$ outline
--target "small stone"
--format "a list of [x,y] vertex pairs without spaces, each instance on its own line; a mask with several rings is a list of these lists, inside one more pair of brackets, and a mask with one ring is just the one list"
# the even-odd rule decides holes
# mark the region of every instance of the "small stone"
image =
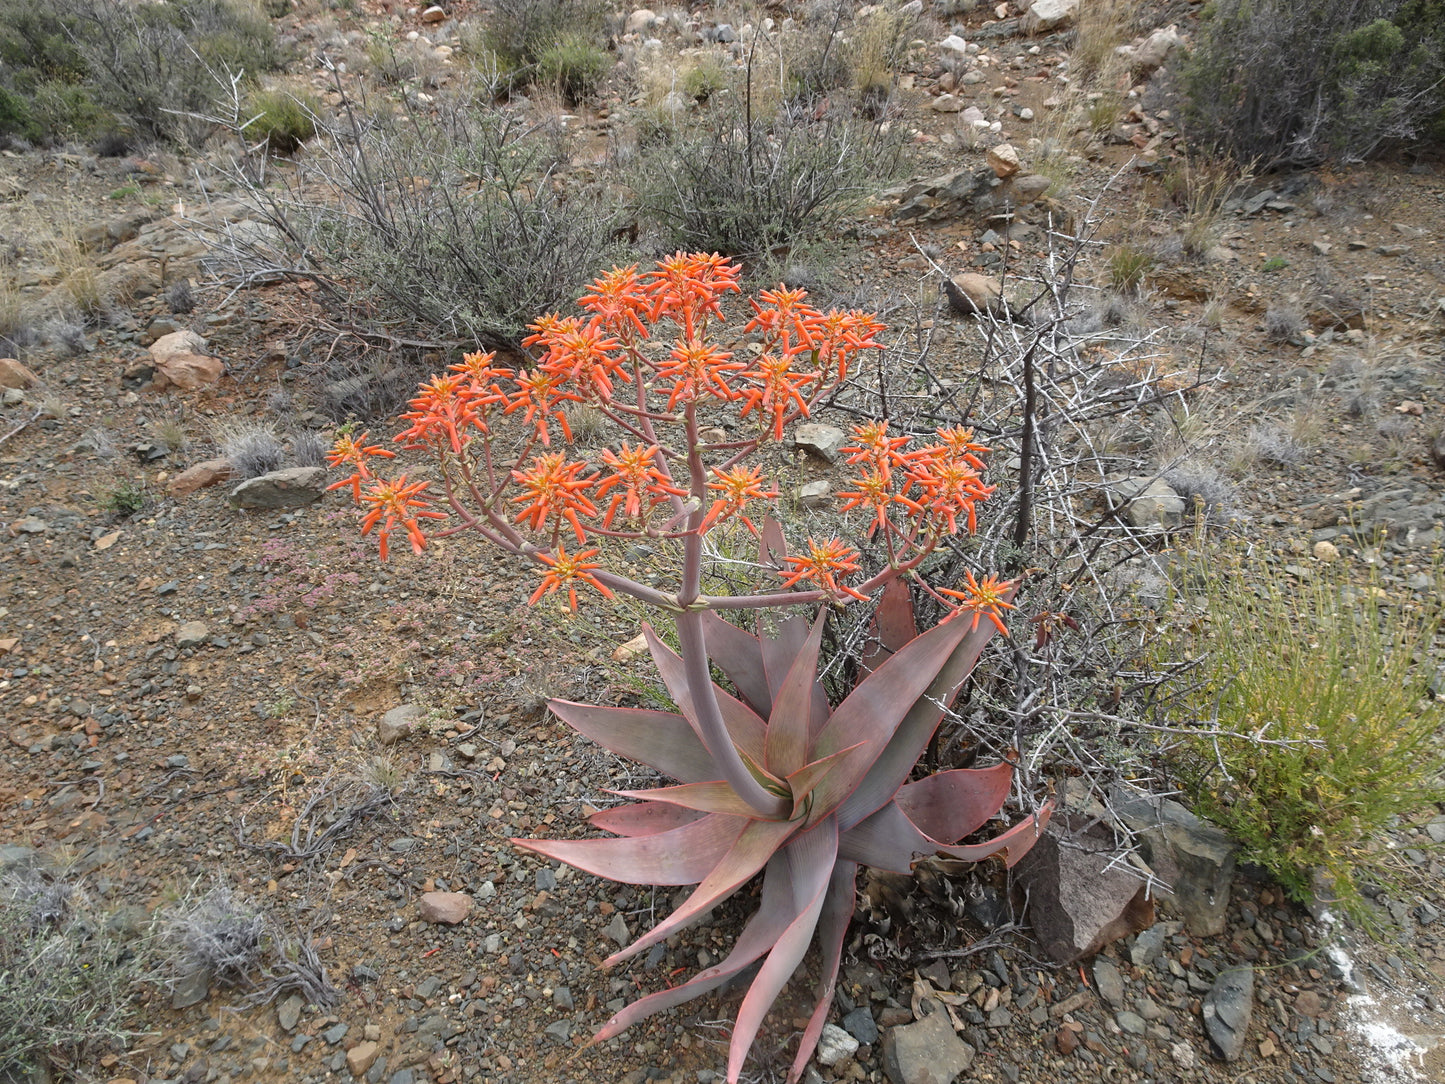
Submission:
[[1096,987],[1102,998],[1113,1008],[1118,1009],[1124,1005],[1124,988],[1122,976],[1114,962],[1105,956],[1096,957],[1093,969]]
[[173,477],[167,485],[167,491],[173,498],[188,495],[200,489],[216,485],[231,479],[235,474],[234,466],[226,458],[214,458],[197,463]]
[[1339,556],[1339,549],[1329,541],[1322,540],[1315,543],[1312,550],[1314,556],[1317,560],[1327,563],[1337,560]]
[[931,103],[931,109],[938,112],[947,113],[959,113],[966,107],[964,101],[952,93],[943,93],[934,98]]
[[631,940],[630,933],[622,913],[619,911],[614,913],[612,918],[605,931],[606,936],[620,947],[625,947]]
[[1010,143],[1003,143],[990,148],[986,153],[986,162],[998,178],[1005,179],[1013,176],[1021,170],[1021,162],[1017,151]]
[[443,22],[447,17],[446,11],[441,6],[433,5],[426,8],[421,14],[421,21],[426,24],[435,24]]
[[951,53],[958,56],[967,56],[967,41],[957,34],[950,34],[938,43],[939,50],[946,54]]
[[211,634],[209,628],[205,622],[197,620],[184,623],[176,630],[175,639],[178,648],[195,648],[204,644],[209,638]]
[[297,994],[292,994],[280,1001],[277,1006],[277,1018],[279,1026],[287,1033],[294,1031],[297,1026],[304,1004],[303,998]]
[[836,461],[839,452],[846,442],[846,435],[842,429],[834,426],[817,423],[807,423],[796,427],[793,434],[793,442],[795,447],[831,462]]
[[562,1044],[567,1044],[570,1040],[573,1024],[568,1020],[558,1020],[548,1025],[544,1030],[545,1034]]
[[172,991],[172,1008],[177,1010],[187,1008],[204,1001],[208,994],[211,975],[209,969],[201,968],[192,971],[180,980]]
[[892,1084],[948,1084],[970,1068],[975,1058],[975,1049],[956,1035],[944,1012],[935,1012],[912,1024],[891,1028],[883,1038],[884,1068]]
[[1252,967],[1242,966],[1223,971],[1203,999],[1203,1019],[1206,1031],[1222,1059],[1226,1061],[1236,1061],[1243,1053],[1253,1010],[1254,986],[1254,972]]
[[842,1022],[844,1028],[861,1044],[874,1044],[878,1041],[879,1033],[871,1011],[867,1006],[860,1006],[843,1017]]
[[425,718],[425,709],[416,704],[405,704],[386,712],[378,723],[378,741],[384,746],[392,745],[408,736],[414,726]]
[[624,32],[628,34],[640,34],[651,30],[659,20],[653,9],[640,8],[635,10],[628,15],[624,25]]
[[1144,1035],[1146,1028],[1146,1023],[1140,1015],[1126,1010],[1116,1014],[1115,1019],[1121,1030],[1128,1034],[1135,1035]]
[[339,1022],[321,1033],[322,1039],[330,1045],[336,1045],[340,1043],[349,1031],[349,1025]]
[[819,1040],[816,1053],[819,1064],[830,1067],[851,1056],[859,1049],[860,1042],[846,1030],[830,1023],[825,1025]]
[[152,387],[160,391],[172,386],[182,390],[195,390],[216,383],[224,373],[224,364],[218,359],[207,355],[207,341],[189,329],[162,336],[149,347],[153,365]]
[[49,530],[49,524],[44,520],[35,516],[28,516],[16,521],[13,525],[12,530],[17,533],[28,534],[42,534]]
[[811,509],[825,507],[829,504],[832,492],[831,483],[825,479],[806,483],[799,489],[799,502],[802,507]]
[[465,893],[447,892],[428,892],[421,896],[418,905],[419,916],[426,922],[454,925],[463,921],[469,913],[472,906],[472,898]]
[[944,282],[944,290],[954,311],[969,315],[985,313],[1001,314],[1006,311],[999,282],[990,276],[974,273],[966,273]]
[[363,1076],[376,1060],[380,1052],[379,1043],[367,1040],[360,1043],[348,1050],[346,1054],[346,1066],[355,1078]]

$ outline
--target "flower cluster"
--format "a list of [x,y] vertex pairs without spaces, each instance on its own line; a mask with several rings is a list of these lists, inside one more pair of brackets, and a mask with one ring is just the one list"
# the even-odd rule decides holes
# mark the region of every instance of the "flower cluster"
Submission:
[[[534,353],[518,368],[501,366],[493,352],[472,353],[419,386],[396,440],[408,449],[432,453],[441,474],[446,504],[457,521],[429,532],[436,537],[471,528],[504,549],[533,558],[542,579],[533,599],[562,588],[575,609],[579,583],[608,594],[631,583],[591,562],[601,538],[696,539],[729,520],[758,535],[755,510],[780,496],[761,470],[742,461],[763,442],[778,439],[845,378],[860,351],[878,349],[883,326],[872,313],[813,309],[802,289],[765,290],[752,300],[740,341],[729,341],[723,299],[738,290],[739,267],[715,255],[678,253],[644,274],[636,266],[614,269],[595,280],[579,300],[580,315],[549,314],[533,323],[523,345]],[[842,496],[842,510],[862,510],[870,516],[869,533],[886,541],[890,577],[916,565],[944,537],[975,525],[975,505],[993,490],[981,480],[983,447],[965,429],[940,429],[929,445],[910,450],[910,437],[892,434],[886,421],[856,426],[846,454],[855,472]],[[374,475],[370,459],[394,455],[362,436],[338,439],[330,463],[352,470],[341,483],[365,509],[364,531],[379,525],[383,554],[392,530],[401,527],[416,551],[427,544],[422,523],[449,517],[426,501],[426,482],[389,482]],[[780,590],[838,602],[864,597],[877,584],[848,582],[861,570],[858,551],[834,537],[809,543],[779,566]],[[624,437],[594,459],[576,454],[569,413],[584,405],[601,412]],[[700,409],[734,408],[745,436],[709,443],[703,439]]]

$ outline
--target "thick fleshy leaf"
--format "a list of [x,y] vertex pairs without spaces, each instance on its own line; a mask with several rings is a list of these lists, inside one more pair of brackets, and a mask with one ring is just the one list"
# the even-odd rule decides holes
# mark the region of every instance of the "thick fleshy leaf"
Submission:
[[628,1027],[658,1012],[681,1005],[718,987],[745,969],[771,948],[782,933],[798,916],[793,904],[786,861],[780,851],[769,862],[764,871],[759,907],[749,920],[727,957],[718,964],[701,972],[681,985],[645,996],[627,1006],[608,1020],[589,1042],[589,1046],[620,1034]]
[[544,855],[606,879],[635,884],[681,885],[703,882],[730,853],[747,830],[749,822],[741,817],[711,814],[671,830],[633,837],[580,840],[544,840],[512,839],[515,845]]
[[[604,961],[605,966],[611,966],[634,955],[659,942],[685,926],[702,913],[727,898],[761,869],[797,828],[789,822],[753,820],[746,824],[726,853],[720,857],[687,900],[665,920],[650,931]],[[637,840],[600,842],[642,842]],[[644,841],[664,837],[644,837]],[[736,823],[737,818],[723,818]]]
[[941,721],[943,710],[951,705],[996,630],[990,621],[981,621],[971,631],[964,617],[959,617],[915,639],[868,680],[873,680],[902,662],[914,645],[939,631],[961,626],[962,637],[954,650],[933,669],[934,678],[923,695],[910,706],[863,779],[839,808],[840,824],[845,831],[890,801],[907,779]]
[[704,634],[710,658],[729,679],[747,705],[762,718],[767,718],[771,711],[771,691],[768,687],[761,646],[758,637],[724,620],[713,611],[706,611],[703,615]]
[[827,895],[838,850],[837,819],[828,818],[792,840],[784,850],[796,917],[779,937],[744,998],[737,1017],[729,1050],[727,1077],[729,1084],[736,1084],[743,1064],[765,1016],[803,958],[812,940]]
[[746,817],[762,817],[739,796],[726,781],[707,781],[671,787],[640,790],[620,790],[610,792],[621,796],[639,800],[669,803],[690,809],[711,813],[720,813]]
[[868,743],[859,744],[808,764],[788,776],[786,780],[793,797],[792,817],[796,819],[801,816],[804,808],[818,785],[830,771],[837,769],[840,764],[852,756],[859,755]]
[[1006,865],[1012,866],[1030,849],[1047,823],[1052,807],[1046,804],[1036,816],[1027,818],[994,838],[977,845],[953,846],[931,838],[921,831],[894,802],[890,802],[861,823],[841,834],[839,856],[882,871],[908,874],[917,858],[938,854],[969,861],[980,861],[1007,849]]
[[908,584],[900,577],[889,581],[882,590],[871,623],[872,636],[862,650],[859,665],[863,673],[870,673],[918,635],[915,610]]
[[820,949],[820,974],[814,1009],[804,1030],[788,1079],[788,1084],[797,1084],[805,1072],[825,1025],[832,1002],[847,930],[855,908],[857,864],[850,861],[838,860],[834,865],[827,893],[819,919],[817,936]]
[[794,660],[807,642],[810,630],[809,624],[801,617],[791,616],[777,621],[774,636],[760,635],[760,642],[766,675],[771,697],[776,698],[783,682],[792,666]]
[[[764,763],[764,741],[766,726],[765,721],[742,702],[714,685],[713,687],[724,723],[737,748],[758,763]],[[686,676],[683,660],[658,638],[650,626],[644,625],[643,631],[657,667],[670,693],[701,742],[700,730],[691,691]]]
[[715,779],[719,772],[705,746],[682,715],[659,711],[598,706],[552,699],[548,704],[552,711],[572,728],[618,755],[650,766],[666,775],[685,783]]
[[765,765],[772,774],[786,777],[807,764],[818,657],[826,616],[819,615],[802,648],[795,657],[781,685],[775,690],[765,743]]
[[641,802],[621,805],[593,813],[588,818],[589,823],[601,830],[624,836],[636,836],[651,835],[681,827],[699,819],[703,815],[697,811],[661,802]]
[[1009,764],[1001,763],[985,769],[957,769],[940,772],[902,786],[895,797],[896,804],[921,831],[931,838],[950,844],[976,831],[998,814],[1009,794],[1014,772]]
[[[870,773],[873,762],[887,749],[897,728],[968,633],[953,623],[941,625],[914,639],[875,672],[864,679],[836,709],[814,743],[812,753],[815,759],[867,741],[869,756],[849,761],[846,771],[831,772],[816,790],[810,819],[815,821],[839,809]],[[839,821],[843,828],[851,827],[851,822]]]

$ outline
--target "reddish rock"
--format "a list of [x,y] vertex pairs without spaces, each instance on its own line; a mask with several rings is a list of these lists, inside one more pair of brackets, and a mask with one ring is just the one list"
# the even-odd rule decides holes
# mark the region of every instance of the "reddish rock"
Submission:
[[0,388],[17,389],[26,389],[38,385],[40,381],[36,374],[16,360],[9,358],[0,358]]
[[226,458],[215,458],[198,463],[177,474],[167,485],[168,492],[173,498],[188,495],[202,488],[213,486],[229,480],[235,473],[233,465]]
[[426,922],[453,925],[462,922],[468,915],[472,906],[472,898],[465,893],[443,892],[432,891],[424,894],[420,899],[418,907],[420,917]]
[[224,365],[219,359],[206,355],[207,342],[193,331],[185,330],[163,336],[148,348],[153,360],[154,372],[152,387],[159,391],[172,386],[182,390],[193,390],[215,384],[224,373]]
[[369,1070],[376,1061],[380,1051],[379,1043],[368,1040],[360,1043],[348,1050],[346,1054],[347,1067],[353,1076],[359,1079]]

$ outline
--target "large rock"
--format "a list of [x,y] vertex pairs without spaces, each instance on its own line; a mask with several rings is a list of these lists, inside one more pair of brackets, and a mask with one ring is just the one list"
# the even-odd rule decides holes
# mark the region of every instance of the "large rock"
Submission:
[[236,473],[233,465],[226,458],[216,458],[203,461],[188,468],[171,479],[167,485],[167,491],[173,497],[185,496],[202,488],[213,486],[231,479]]
[[392,745],[408,736],[413,728],[425,718],[427,712],[421,705],[409,703],[387,711],[378,724],[378,741],[385,746]]
[[793,434],[793,440],[795,447],[831,462],[835,461],[847,438],[844,431],[834,426],[817,423],[807,423],[796,427]]
[[0,388],[15,389],[27,389],[38,385],[40,381],[36,374],[17,360],[9,358],[0,358]]
[[193,331],[185,330],[162,336],[149,346],[154,372],[152,387],[156,390],[163,390],[171,386],[184,390],[193,390],[211,385],[218,381],[224,373],[224,365],[220,360],[207,355],[207,342]]
[[1071,24],[1078,12],[1080,0],[1034,0],[1020,22],[1020,29],[1026,33],[1041,33],[1063,28]]
[[1134,44],[1118,46],[1116,53],[1125,59],[1132,71],[1139,75],[1147,75],[1161,67],[1175,48],[1182,47],[1184,43],[1177,31],[1177,26],[1172,25],[1156,29],[1145,38]]
[[275,471],[240,483],[230,494],[229,502],[238,508],[252,510],[272,510],[301,508],[313,503],[324,494],[326,487],[326,470],[320,467],[297,467]]
[[1139,531],[1166,532],[1178,530],[1182,526],[1185,504],[1183,498],[1161,478],[1150,476],[1129,476],[1115,475],[1106,480],[1104,494],[1106,506],[1121,514],[1130,525]]
[[1141,856],[1164,884],[1154,888],[1157,897],[1172,901],[1191,935],[1202,937],[1223,934],[1238,848],[1225,832],[1192,814],[1180,804],[1168,799],[1134,796],[1115,791],[1112,806],[1125,825],[1139,836]]
[[1205,1029],[1219,1056],[1226,1061],[1235,1061],[1243,1053],[1252,1016],[1254,997],[1254,973],[1252,967],[1246,965],[1223,971],[1203,999],[1202,1014]]
[[1030,916],[1037,939],[1052,958],[1061,963],[1071,963],[1093,954],[1108,943],[1149,927],[1154,922],[1154,906],[1144,880],[1127,864],[1109,832],[1097,825],[1072,831],[1068,817],[1057,817],[1017,867],[1016,877],[1029,893]]
[[956,1035],[944,1012],[937,1011],[911,1024],[889,1029],[883,1039],[884,1068],[892,1084],[950,1084],[971,1067],[975,1056],[975,1049]]
[[992,277],[976,273],[966,273],[944,281],[944,290],[952,308],[961,313],[969,315],[983,314],[1004,315],[1007,309],[998,280]]

